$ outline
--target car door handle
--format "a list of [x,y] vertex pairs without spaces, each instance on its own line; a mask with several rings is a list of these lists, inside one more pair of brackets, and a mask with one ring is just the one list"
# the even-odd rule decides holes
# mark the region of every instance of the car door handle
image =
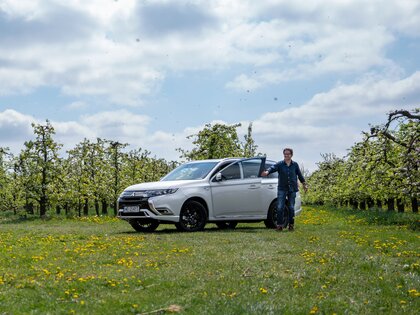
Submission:
[[249,189],[257,189],[260,187],[257,185],[253,184],[249,186]]

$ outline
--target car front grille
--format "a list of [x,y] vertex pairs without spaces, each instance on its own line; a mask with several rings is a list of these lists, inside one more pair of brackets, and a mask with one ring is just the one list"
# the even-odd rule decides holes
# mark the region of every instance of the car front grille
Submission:
[[150,210],[150,207],[148,203],[148,198],[135,198],[131,197],[129,198],[120,198],[119,202],[118,203],[119,207],[117,207],[121,210],[124,209],[125,206],[139,206],[140,209],[146,209]]

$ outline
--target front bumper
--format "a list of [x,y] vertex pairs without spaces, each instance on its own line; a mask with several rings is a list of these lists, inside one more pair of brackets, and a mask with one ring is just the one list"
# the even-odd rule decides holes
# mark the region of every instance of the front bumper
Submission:
[[171,202],[169,204],[169,198],[165,198],[165,196],[161,196],[157,197],[120,197],[118,200],[118,208],[117,217],[124,220],[137,219],[152,219],[161,222],[179,222],[179,210],[182,204],[178,205],[179,202],[174,205],[173,198],[170,198]]

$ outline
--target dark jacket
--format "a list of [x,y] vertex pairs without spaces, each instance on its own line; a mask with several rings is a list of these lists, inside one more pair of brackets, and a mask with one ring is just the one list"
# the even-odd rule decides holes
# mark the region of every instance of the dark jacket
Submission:
[[269,174],[278,171],[278,190],[298,192],[298,187],[297,178],[303,184],[305,180],[300,170],[299,166],[297,162],[291,161],[289,167],[283,160],[273,165],[267,170]]

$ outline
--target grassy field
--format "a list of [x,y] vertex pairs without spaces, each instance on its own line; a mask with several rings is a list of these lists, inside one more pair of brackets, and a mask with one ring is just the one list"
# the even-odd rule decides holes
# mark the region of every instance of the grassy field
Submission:
[[0,219],[0,314],[157,314],[170,313],[193,314],[420,314],[420,234],[412,228],[419,225],[417,217],[411,224],[393,225],[385,219],[377,220],[360,212],[353,214],[348,211],[307,207],[304,212],[296,221],[296,230],[279,232],[265,228],[263,224],[239,224],[235,231],[219,230],[212,224],[207,225],[205,231],[196,233],[179,233],[170,225],[163,225],[155,233],[147,234],[135,233],[127,223],[109,218],[93,218],[14,221],[10,218]]

